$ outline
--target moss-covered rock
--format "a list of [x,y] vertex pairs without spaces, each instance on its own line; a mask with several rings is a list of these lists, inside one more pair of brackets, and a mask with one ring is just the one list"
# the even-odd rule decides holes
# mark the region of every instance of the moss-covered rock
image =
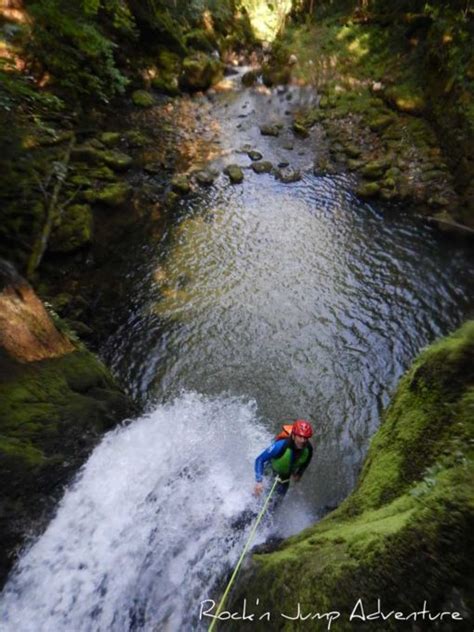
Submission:
[[278,137],[280,133],[281,127],[279,124],[265,124],[260,126],[260,133],[265,136],[271,136]]
[[279,168],[276,175],[279,180],[284,183],[293,183],[301,180],[301,173],[299,169],[296,169],[286,165],[283,167]]
[[232,164],[225,167],[224,172],[229,178],[232,183],[236,184],[242,182],[244,178],[243,172],[240,166]]
[[307,126],[303,123],[299,121],[294,121],[292,127],[293,130],[296,135],[305,138],[309,136],[309,130]]
[[53,229],[48,246],[49,252],[66,253],[73,252],[90,244],[92,239],[93,221],[93,216],[90,206],[86,204],[77,204],[66,208],[61,217],[60,224]]
[[124,171],[130,167],[132,163],[132,158],[126,154],[122,152],[109,150],[102,152],[102,158],[106,165],[112,169],[116,171]]
[[358,186],[356,192],[358,196],[364,199],[367,199],[375,197],[379,194],[380,190],[380,185],[375,182],[370,182],[366,183],[363,183]]
[[220,80],[223,76],[223,64],[218,60],[204,53],[196,53],[195,55],[185,58],[182,63],[182,69],[179,81],[180,86],[185,90],[192,91],[206,90],[212,85]]
[[164,94],[171,96],[177,96],[181,93],[179,86],[178,76],[176,75],[165,73],[163,72],[156,76],[151,80],[151,84],[153,88]]
[[127,202],[131,195],[133,189],[126,183],[114,183],[116,184],[111,184],[99,189],[89,190],[84,193],[84,197],[88,202],[93,203],[97,202],[110,207],[117,207],[122,205]]
[[155,100],[153,95],[145,90],[137,90],[132,93],[132,101],[134,105],[138,107],[147,108],[151,107],[155,104]]
[[[339,508],[316,525],[289,539],[278,550],[268,554],[254,555],[251,567],[241,576],[239,587],[227,609],[232,612],[242,606],[242,599],[260,597],[261,611],[272,612],[272,629],[283,630],[292,629],[279,613],[295,614],[298,601],[306,612],[339,612],[339,617],[331,629],[352,631],[356,622],[373,630],[399,630],[400,621],[391,616],[383,624],[380,617],[367,620],[349,620],[361,598],[366,613],[377,612],[377,598],[384,612],[395,610],[407,614],[422,610],[424,600],[432,614],[446,611],[459,612],[467,626],[460,622],[459,630],[468,629],[474,613],[474,601],[472,589],[474,541],[472,525],[474,514],[473,484],[474,480],[474,322],[470,321],[454,334],[425,350],[402,379],[392,402],[385,413],[381,427],[373,439],[355,491]],[[311,629],[316,631],[328,629],[327,617],[311,619]],[[446,617],[440,629],[455,630],[457,622]],[[267,620],[252,622],[252,630],[267,630]],[[236,630],[238,625],[227,622],[229,629]]]
[[185,195],[190,192],[191,188],[187,175],[182,174],[181,175],[177,175],[172,178],[171,185],[172,191],[181,195]]
[[121,136],[119,132],[105,132],[100,135],[100,140],[105,146],[110,147],[116,146],[120,142]]
[[272,163],[268,161],[260,161],[256,162],[253,162],[251,165],[252,170],[257,174],[268,173],[272,171],[273,167]]
[[205,187],[212,185],[216,179],[218,175],[216,171],[212,169],[204,169],[195,173],[195,178],[198,184]]

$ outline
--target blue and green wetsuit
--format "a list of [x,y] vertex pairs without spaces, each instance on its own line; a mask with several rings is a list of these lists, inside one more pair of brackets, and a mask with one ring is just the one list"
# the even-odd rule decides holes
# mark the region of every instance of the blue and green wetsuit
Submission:
[[[308,441],[303,449],[297,450],[291,438],[286,439],[280,439],[276,441],[259,455],[255,462],[255,473],[257,482],[262,482],[265,466],[270,462],[273,472],[283,480],[289,479],[291,475],[296,475],[301,476],[308,466],[311,460],[313,451],[311,444]],[[285,495],[290,481],[277,485],[276,491],[281,495]]]

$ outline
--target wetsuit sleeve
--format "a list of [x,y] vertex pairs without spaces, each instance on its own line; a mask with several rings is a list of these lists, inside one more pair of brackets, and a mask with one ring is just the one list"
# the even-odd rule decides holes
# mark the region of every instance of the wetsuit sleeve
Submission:
[[265,466],[267,462],[274,458],[278,458],[281,454],[287,443],[286,439],[282,439],[275,442],[258,456],[255,462],[255,474],[257,482],[261,482],[263,475]]
[[312,445],[308,441],[307,445],[309,452],[309,457],[305,464],[298,468],[297,469],[294,473],[296,476],[301,477],[310,463],[313,455],[313,449]]

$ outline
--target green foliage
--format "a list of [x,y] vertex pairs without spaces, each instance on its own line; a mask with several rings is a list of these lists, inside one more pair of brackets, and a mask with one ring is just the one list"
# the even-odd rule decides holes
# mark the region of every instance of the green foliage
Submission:
[[63,106],[62,101],[57,97],[49,93],[38,91],[34,83],[32,78],[17,71],[7,59],[0,58],[0,111],[4,111],[9,112],[21,104],[40,105],[51,110],[60,110]]
[[[36,74],[49,74],[56,85],[67,100],[73,100],[93,97],[106,102],[115,94],[123,92],[127,82],[125,78],[117,68],[114,56],[117,45],[103,32],[101,12],[112,18],[121,14],[122,3],[115,2],[103,4],[100,0],[84,0],[83,4],[78,6],[63,0],[37,0],[29,8],[33,21],[31,40],[25,48]],[[128,23],[121,18],[121,24],[132,28],[131,17]]]

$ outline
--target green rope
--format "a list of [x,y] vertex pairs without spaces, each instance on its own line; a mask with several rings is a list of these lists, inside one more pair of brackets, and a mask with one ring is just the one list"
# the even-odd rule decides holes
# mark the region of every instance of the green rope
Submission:
[[278,483],[286,483],[286,480],[282,480],[277,476],[261,510],[255,521],[247,541],[223,595],[218,606],[216,613],[212,622],[208,629],[208,632],[212,632],[215,626],[231,587],[238,573],[241,564],[245,556],[259,524],[267,508],[270,499]]

